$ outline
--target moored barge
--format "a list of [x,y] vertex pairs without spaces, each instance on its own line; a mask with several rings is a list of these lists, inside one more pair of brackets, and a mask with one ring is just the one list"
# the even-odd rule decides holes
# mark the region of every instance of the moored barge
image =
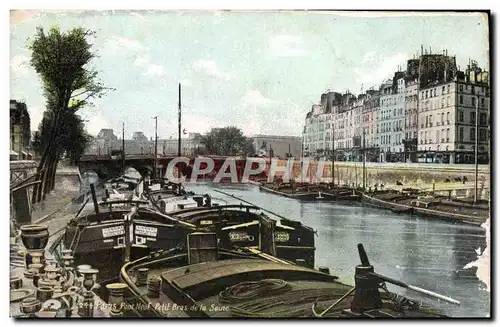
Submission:
[[488,205],[480,205],[476,206],[451,200],[448,197],[428,195],[423,194],[417,190],[412,190],[408,189],[401,192],[390,190],[363,193],[362,198],[362,203],[375,207],[383,209],[388,209],[396,213],[400,213],[417,214],[425,217],[434,218],[476,225],[480,225],[486,221],[490,214]]

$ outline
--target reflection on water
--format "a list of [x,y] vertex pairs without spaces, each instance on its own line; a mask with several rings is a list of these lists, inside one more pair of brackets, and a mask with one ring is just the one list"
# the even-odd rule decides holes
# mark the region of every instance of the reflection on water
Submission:
[[[417,300],[423,300],[440,308],[448,315],[466,317],[485,317],[489,312],[490,294],[485,291],[485,285],[475,277],[474,270],[463,271],[464,265],[476,259],[475,249],[485,247],[485,230],[479,227],[464,225],[455,225],[451,223],[406,215],[395,214],[389,211],[381,210],[345,203],[301,202],[267,193],[262,193],[255,186],[228,188],[224,186],[190,185],[186,189],[196,192],[212,192],[219,188],[269,210],[290,218],[299,220],[318,231],[316,259],[317,266],[326,266],[343,281],[353,283],[354,268],[359,262],[357,243],[363,243],[371,262],[379,273],[452,297],[460,301],[461,305],[457,306],[424,297],[396,286],[388,285],[389,289]],[[228,199],[230,203],[239,203],[219,193],[219,197]]]

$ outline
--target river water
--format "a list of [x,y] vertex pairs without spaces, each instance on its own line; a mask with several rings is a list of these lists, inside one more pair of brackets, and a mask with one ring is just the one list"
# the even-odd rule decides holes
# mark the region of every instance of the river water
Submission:
[[[417,300],[421,300],[440,308],[445,314],[455,317],[486,317],[490,311],[490,294],[483,283],[475,276],[475,269],[463,270],[464,266],[477,258],[476,249],[484,249],[486,244],[485,231],[482,227],[471,226],[394,213],[350,203],[302,202],[259,191],[258,187],[250,185],[232,185],[188,184],[185,189],[198,193],[210,193],[213,197],[225,200],[229,203],[239,203],[239,201],[216,192],[218,189],[244,199],[254,204],[289,218],[297,220],[317,230],[316,247],[316,265],[329,267],[332,274],[339,276],[340,280],[353,285],[354,268],[360,261],[357,250],[357,243],[363,243],[369,259],[376,272],[453,298],[461,302],[459,306],[421,296],[417,293],[387,284],[390,290]],[[94,182],[95,177],[91,177],[87,182]]]

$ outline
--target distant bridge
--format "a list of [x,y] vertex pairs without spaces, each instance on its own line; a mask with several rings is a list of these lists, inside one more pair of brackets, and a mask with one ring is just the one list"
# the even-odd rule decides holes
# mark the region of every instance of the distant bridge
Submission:
[[[117,177],[122,173],[122,156],[120,155],[113,156],[109,155],[84,155],[80,160],[79,165],[80,171],[82,174],[87,171],[93,171],[102,179]],[[144,177],[153,175],[155,156],[151,154],[125,154],[125,170],[129,168],[133,168],[140,173]],[[157,163],[157,176],[165,176],[167,167],[170,161],[171,161],[178,156],[173,155],[158,155],[156,163]],[[208,158],[212,158],[214,161],[214,172],[217,172],[222,165],[227,156],[205,156]],[[237,164],[238,176],[241,176],[246,162],[245,158],[236,158]],[[192,167],[195,157],[188,157],[190,160],[190,166]]]

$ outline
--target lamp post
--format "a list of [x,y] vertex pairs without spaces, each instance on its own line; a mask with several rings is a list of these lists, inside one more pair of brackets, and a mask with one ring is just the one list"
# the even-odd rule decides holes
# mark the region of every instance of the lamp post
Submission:
[[124,121],[122,124],[122,174],[125,175],[125,142],[124,125]]
[[153,166],[154,169],[153,174],[153,179],[156,179],[157,169],[157,143],[158,139],[157,132],[157,122],[158,116],[156,116],[151,118],[155,119],[155,156]]

